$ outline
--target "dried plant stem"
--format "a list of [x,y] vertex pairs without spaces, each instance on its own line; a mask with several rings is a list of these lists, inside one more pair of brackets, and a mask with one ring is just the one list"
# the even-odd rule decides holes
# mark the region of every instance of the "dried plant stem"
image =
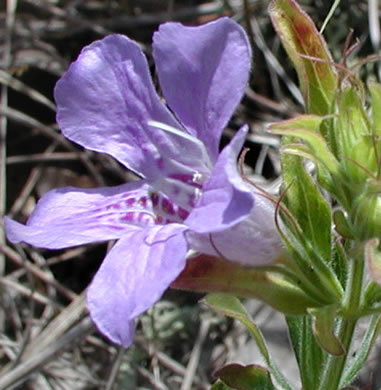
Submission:
[[28,261],[24,261],[18,253],[14,251],[10,248],[4,245],[0,245],[0,253],[6,256],[17,265],[22,268],[25,268],[26,271],[29,272],[39,279],[50,285],[54,286],[57,290],[70,300],[74,300],[77,296],[77,295],[47,274],[38,267]]
[[[7,126],[7,116],[0,116],[0,217],[5,216],[6,206],[6,156],[7,152],[6,148]],[[17,3],[17,0],[7,0],[6,19],[5,40],[2,65],[3,65],[4,69],[8,69],[11,64],[11,47],[12,33],[15,21],[15,15]],[[8,103],[8,89],[6,85],[1,85],[1,97],[0,102],[1,108],[7,109]],[[0,277],[4,274],[5,266],[5,256],[0,252]],[[3,229],[0,229],[0,245],[5,244],[5,235]],[[0,312],[0,329],[3,329],[4,317],[4,313]]]
[[31,355],[28,359],[21,363],[13,370],[1,376],[0,381],[0,390],[11,389],[15,386],[23,382],[34,372],[52,359],[53,356],[60,354],[74,343],[83,338],[94,330],[93,325],[89,317],[85,317],[80,323],[75,326],[55,342],[47,346],[38,353]]
[[[35,187],[38,181],[42,175],[42,171],[41,167],[36,167],[32,169],[32,170],[22,189],[20,194],[15,201],[12,206],[8,213],[8,216],[12,217],[21,210],[25,203],[27,199]],[[52,142],[46,150],[41,156],[49,156],[54,150],[57,144],[56,142]],[[7,163],[9,164],[8,159],[7,157]]]
[[324,31],[329,22],[333,15],[339,5],[341,0],[335,0],[324,22],[320,30],[320,32],[322,35]]
[[210,320],[202,320],[199,331],[198,336],[195,343],[188,363],[186,373],[180,390],[190,390],[192,387],[193,381],[199,362],[202,346],[208,334],[211,323]]
[[[376,54],[380,54],[380,42],[381,38],[380,27],[380,21],[379,14],[380,4],[378,0],[368,0],[368,8],[369,30],[370,37],[372,44],[373,48]],[[381,65],[379,61],[377,63],[378,77],[381,81]]]

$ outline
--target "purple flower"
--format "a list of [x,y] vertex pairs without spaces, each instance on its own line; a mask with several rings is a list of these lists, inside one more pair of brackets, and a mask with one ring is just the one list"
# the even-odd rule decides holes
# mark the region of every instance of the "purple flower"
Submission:
[[261,265],[273,262],[280,253],[280,241],[273,223],[274,207],[263,197],[255,197],[238,173],[236,161],[248,129],[243,127],[219,155],[221,133],[243,95],[250,71],[251,51],[244,30],[231,19],[223,18],[200,27],[186,27],[177,23],[166,23],[154,34],[153,53],[162,90],[170,111],[155,92],[145,57],[136,43],[121,35],[111,35],[86,47],[57,84],[55,91],[58,112],[57,121],[66,137],[88,149],[109,154],[140,176],[142,180],[110,188],[82,189],[68,187],[49,192],[41,199],[25,226],[6,218],[6,229],[9,240],[15,243],[22,241],[38,247],[57,249],[99,241],[118,240],[103,262],[88,290],[87,301],[90,314],[100,331],[115,343],[128,347],[133,340],[134,319],[159,299],[165,290],[184,268],[188,250],[193,249],[207,254],[218,255],[248,265]]

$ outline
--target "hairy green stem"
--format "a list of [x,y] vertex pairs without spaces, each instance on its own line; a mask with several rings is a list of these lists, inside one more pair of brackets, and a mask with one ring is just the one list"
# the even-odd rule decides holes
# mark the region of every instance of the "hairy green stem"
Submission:
[[338,390],[342,384],[341,381],[344,370],[350,350],[354,332],[358,319],[359,308],[361,307],[364,264],[363,259],[352,259],[349,277],[345,294],[342,315],[338,320],[337,335],[343,346],[345,351],[345,355],[337,357],[329,355],[325,363],[325,368],[323,372],[322,380],[319,387],[316,387],[320,390]]

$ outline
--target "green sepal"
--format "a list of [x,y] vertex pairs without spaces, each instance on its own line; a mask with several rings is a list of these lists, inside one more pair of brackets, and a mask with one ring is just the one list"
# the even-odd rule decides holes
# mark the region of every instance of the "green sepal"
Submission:
[[223,293],[231,294],[237,296],[258,299],[268,304],[277,310],[284,313],[293,315],[306,314],[309,307],[319,307],[321,303],[311,298],[295,284],[290,282],[279,275],[275,272],[265,271],[261,271],[256,268],[252,268],[210,256],[201,255],[188,260],[185,268],[176,280],[172,283],[171,287],[175,288],[202,292]]
[[371,187],[368,189],[366,183],[362,194],[356,198],[353,202],[351,210],[351,219],[357,240],[364,241],[375,238],[381,239],[381,197],[378,192],[373,192]]
[[[340,301],[343,293],[343,288],[332,267],[332,248],[331,233],[332,225],[331,208],[321,193],[317,185],[309,174],[305,171],[302,157],[282,153],[281,159],[284,188],[283,203],[288,212],[284,212],[280,207],[282,218],[287,228],[284,233],[284,239],[295,263],[304,276],[302,283],[302,288],[313,296],[326,304],[332,304]],[[282,141],[283,145],[288,145],[296,139],[290,136],[285,136]],[[313,285],[308,286],[308,279]]]
[[309,241],[306,241],[303,237],[303,233],[298,226],[299,232],[296,236],[289,229],[284,236],[285,243],[292,257],[292,262],[288,265],[297,276],[298,284],[308,296],[320,303],[316,307],[334,304],[341,301],[343,294],[343,288],[333,271],[332,265],[332,261],[327,262],[325,259],[323,259]]
[[381,136],[381,84],[377,83],[370,83],[368,86],[371,96],[372,118],[373,130],[373,134],[377,136]]
[[267,348],[264,337],[258,327],[256,326],[239,299],[233,296],[225,294],[209,294],[204,298],[203,302],[210,307],[222,314],[240,321],[249,331],[255,342],[273,378],[282,389],[287,390],[292,390],[292,389],[272,359]]
[[[329,262],[331,255],[331,209],[309,174],[304,170],[302,157],[283,154],[281,158],[284,186],[286,187],[285,202],[288,209],[298,223],[303,235],[320,254],[322,258]],[[293,138],[288,137],[283,137],[283,144],[288,145]]]
[[[325,115],[331,113],[332,102],[335,95],[338,84],[338,77],[332,59],[322,35],[319,33],[311,19],[294,0],[275,0],[270,4],[269,11],[274,27],[278,34],[288,55],[293,63],[298,75],[299,81],[308,112],[321,115]],[[301,55],[307,56],[311,58],[302,57]]]
[[324,350],[330,354],[335,356],[339,356],[344,355],[345,351],[340,340],[336,336],[334,332],[335,326],[335,320],[337,313],[337,307],[334,305],[328,306],[318,309],[310,309],[309,312],[313,318],[312,325],[313,332],[317,342]]
[[352,192],[361,192],[365,180],[374,179],[379,174],[380,166],[381,142],[372,135],[362,135],[356,139],[348,150],[341,164],[346,178],[348,179],[348,188],[352,189]]
[[346,146],[350,146],[352,142],[362,135],[367,135],[371,134],[370,125],[368,117],[364,107],[364,98],[362,90],[351,86],[340,90],[337,101],[338,103],[337,111],[339,115],[337,117],[341,127],[344,136],[348,137],[348,141],[346,142]]
[[356,239],[355,238],[352,226],[351,226],[342,210],[337,210],[333,213],[333,217],[335,228],[339,235],[345,238],[354,239]]
[[340,91],[338,99],[337,114],[335,121],[335,130],[334,135],[336,139],[336,144],[338,148],[337,157],[340,161],[341,169],[351,192],[358,189],[352,187],[358,182],[360,191],[364,181],[378,170],[376,158],[377,151],[374,149],[378,147],[374,142],[371,125],[364,107],[364,99],[360,91],[352,87],[348,87]]
[[260,366],[256,365],[249,365],[245,366],[238,364],[230,364],[216,371],[213,375],[221,380],[230,387],[236,390],[275,390],[271,380],[270,373],[264,368]]
[[[307,279],[313,278],[313,289],[317,290],[319,295],[324,294],[326,303],[333,303],[341,300],[343,289],[331,266],[332,249],[331,232],[332,225],[331,208],[321,193],[318,187],[309,174],[305,171],[302,157],[282,153],[281,160],[285,195],[283,197],[284,205],[290,213],[285,213],[280,209],[283,220],[288,229],[285,233],[285,239],[288,249],[292,251],[294,260],[298,265],[298,269],[304,274]],[[295,137],[285,136],[282,141],[285,146],[294,141]]]

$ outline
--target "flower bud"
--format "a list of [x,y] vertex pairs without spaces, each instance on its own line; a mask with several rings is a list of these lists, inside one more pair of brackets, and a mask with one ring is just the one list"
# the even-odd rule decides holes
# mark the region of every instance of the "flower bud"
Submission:
[[353,202],[352,218],[357,240],[366,240],[374,238],[381,238],[381,196],[376,193],[372,193],[365,191]]

